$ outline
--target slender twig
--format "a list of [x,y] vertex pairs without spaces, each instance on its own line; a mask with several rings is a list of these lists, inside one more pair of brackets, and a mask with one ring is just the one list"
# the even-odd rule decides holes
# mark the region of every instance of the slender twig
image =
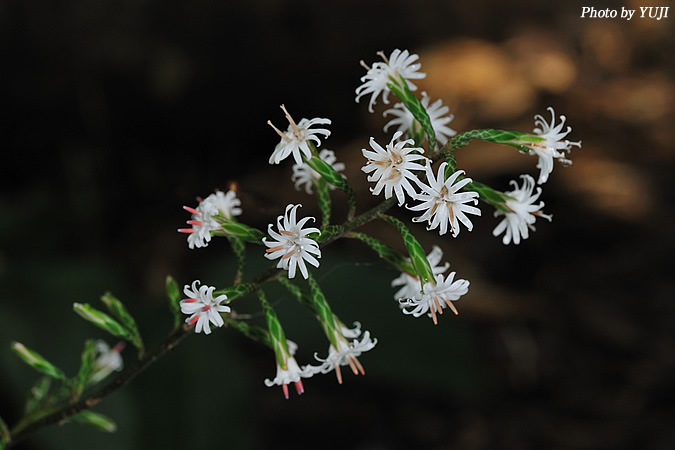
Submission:
[[75,403],[67,405],[45,416],[18,429],[12,430],[10,440],[5,447],[8,448],[26,438],[30,435],[52,424],[63,424],[66,420],[82,411],[92,407],[109,395],[126,385],[146,368],[172,349],[192,330],[194,326],[183,325],[172,332],[155,348],[151,352],[146,352],[144,356],[102,388],[88,395]]
[[[55,424],[63,424],[66,420],[82,411],[94,406],[110,394],[125,386],[141,372],[176,346],[185,338],[194,327],[194,325],[183,325],[172,332],[156,347],[151,351],[147,352],[133,365],[129,367],[105,386],[74,403],[66,405],[47,414],[32,422],[20,422],[11,432],[11,437],[5,448],[8,448],[46,427]],[[338,239],[344,237],[350,232],[375,219],[394,205],[396,199],[392,197],[343,224],[344,230],[320,243],[322,247]],[[262,285],[279,277],[282,271],[274,266],[272,266],[257,275],[250,283]]]

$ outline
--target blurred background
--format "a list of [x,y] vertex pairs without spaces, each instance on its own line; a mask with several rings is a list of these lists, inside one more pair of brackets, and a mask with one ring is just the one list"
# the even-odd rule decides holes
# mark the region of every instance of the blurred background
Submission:
[[[326,248],[318,275],[334,310],[347,323],[359,320],[380,342],[360,358],[367,376],[346,375],[341,387],[332,374],[305,381],[305,395],[284,400],[281,389],[264,387],[263,380],[275,376],[274,353],[228,329],[187,338],[177,349],[94,409],[117,420],[119,430],[110,436],[76,425],[49,428],[16,448],[30,449],[114,449],[173,448],[536,449],[669,449],[675,447],[675,324],[674,283],[667,265],[674,251],[672,174],[675,160],[674,19],[582,19],[579,12],[590,2],[384,0],[334,2],[254,0],[246,2],[190,1],[6,1],[0,3],[1,109],[0,246],[0,415],[11,425],[20,417],[25,395],[38,376],[8,349],[14,339],[34,349],[72,375],[76,373],[85,338],[113,340],[72,313],[73,301],[100,305],[98,298],[110,289],[135,315],[150,348],[171,328],[163,281],[169,273],[182,285],[197,279],[222,288],[232,281],[233,268],[227,242],[215,239],[206,249],[189,250],[184,236],[175,232],[189,216],[181,207],[237,181],[246,223],[265,229],[289,202],[303,202],[303,214],[316,214],[314,199],[292,188],[290,163],[272,167],[266,161],[279,139],[265,121],[285,127],[281,103],[297,118],[329,117],[332,134],[323,144],[334,150],[357,192],[361,210],[376,203],[360,170],[369,136],[387,143],[381,101],[373,115],[353,98],[364,71],[358,61],[377,61],[376,51],[406,48],[419,55],[426,78],[417,86],[450,107],[455,131],[489,127],[532,131],[534,114],[563,113],[574,130],[567,138],[584,144],[573,152],[571,168],[556,166],[541,196],[554,222],[537,222],[537,232],[518,246],[505,246],[490,234],[498,222],[485,204],[473,230],[453,238],[413,227],[426,249],[440,244],[458,277],[472,281],[469,293],[458,302],[459,317],[441,316],[438,324],[400,314],[390,283],[397,275],[357,242],[339,242]],[[521,173],[537,174],[536,161],[509,148],[474,143],[457,153],[459,165],[473,178],[502,190]],[[328,350],[318,324],[280,291],[269,292],[289,338],[299,343],[297,360],[304,365]],[[598,2],[596,9],[671,5],[664,1]],[[260,256],[249,261],[249,277],[269,264]],[[401,239],[382,226],[375,232],[396,247]],[[242,300],[239,311],[256,313],[256,300]],[[392,213],[409,221],[411,213],[399,208]],[[334,193],[334,204],[343,205],[344,196]],[[135,357],[129,348],[122,354],[129,362]]]

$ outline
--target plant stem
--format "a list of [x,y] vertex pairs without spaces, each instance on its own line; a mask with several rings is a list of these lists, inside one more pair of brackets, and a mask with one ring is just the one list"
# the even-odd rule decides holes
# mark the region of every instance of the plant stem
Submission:
[[[156,347],[151,351],[147,352],[133,365],[129,367],[105,386],[76,402],[62,407],[46,414],[32,422],[20,422],[11,430],[10,439],[4,448],[9,448],[33,434],[48,426],[55,424],[63,424],[66,420],[82,411],[94,406],[106,397],[126,385],[149,366],[170,351],[184,339],[195,326],[183,325],[172,332]],[[353,230],[375,219],[394,205],[396,199],[393,197],[386,200],[358,216],[348,221],[343,225],[344,231],[340,232],[320,244],[324,246],[340,238],[344,237]],[[274,280],[280,275],[282,271],[273,266],[257,275],[250,283],[261,285]]]

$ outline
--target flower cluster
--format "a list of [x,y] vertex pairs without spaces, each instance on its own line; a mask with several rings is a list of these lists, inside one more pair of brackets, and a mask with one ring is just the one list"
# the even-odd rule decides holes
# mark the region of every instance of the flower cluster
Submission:
[[183,208],[192,214],[192,219],[187,221],[191,228],[186,228],[178,229],[178,232],[189,234],[187,240],[190,249],[196,248],[206,247],[211,240],[213,234],[221,232],[223,222],[241,214],[242,210],[238,207],[242,204],[237,197],[234,188],[225,193],[221,191],[216,191],[204,199],[200,199],[199,204],[196,208],[185,206]]
[[[335,371],[338,381],[342,383],[341,367],[348,366],[356,375],[366,373],[358,358],[378,343],[357,321],[354,328],[348,328],[333,314],[308,266],[318,269],[322,255],[321,243],[340,234],[360,238],[402,272],[391,284],[397,288],[395,297],[403,313],[415,317],[428,316],[436,324],[446,308],[458,315],[455,303],[468,292],[469,281],[458,278],[443,259],[443,251],[436,245],[427,255],[404,222],[389,216],[365,213],[353,222],[351,214],[343,225],[330,225],[330,189],[337,187],[349,196],[350,208],[355,206],[353,192],[342,172],[345,168],[332,150],[320,149],[321,139],[331,136],[330,130],[316,126],[332,124],[328,118],[301,119],[297,123],[281,104],[289,125],[285,132],[268,123],[281,138],[269,157],[269,164],[279,164],[291,155],[294,161],[291,180],[297,189],[312,195],[316,190],[323,217],[321,228],[308,225],[315,217],[298,217],[299,203],[288,204],[274,224],[268,224],[267,236],[233,219],[242,213],[235,190],[211,194],[195,208],[185,207],[192,215],[191,228],[178,230],[187,234],[190,248],[206,247],[213,235],[239,236],[230,243],[242,262],[243,241],[265,245],[264,258],[276,261],[276,268],[284,271],[284,277],[272,276],[318,318],[330,344],[325,358],[314,354],[318,364],[299,365],[295,358],[297,345],[286,338],[280,322],[258,284],[235,286],[242,282],[238,275],[230,294],[257,290],[269,331],[257,331],[249,325],[241,325],[235,312],[224,320],[221,314],[231,312],[227,295],[213,296],[215,288],[194,283],[183,290],[188,297],[180,302],[180,308],[197,332],[211,333],[211,325],[219,327],[227,323],[274,348],[277,364],[276,377],[264,380],[267,386],[281,386],[287,399],[289,384],[293,383],[299,395],[305,392],[302,379]],[[454,151],[474,139],[510,145],[538,157],[539,184],[546,182],[556,158],[568,165],[567,153],[580,143],[563,139],[572,131],[568,126],[564,131],[565,116],[556,125],[554,109],[550,123],[536,114],[534,134],[485,130],[472,134],[459,134],[448,126],[454,117],[440,99],[432,100],[425,91],[418,100],[411,91],[418,90],[412,81],[424,78],[416,53],[396,49],[388,57],[380,51],[381,60],[369,66],[362,62],[367,71],[356,91],[356,102],[368,95],[370,113],[379,96],[388,105],[390,92],[401,100],[383,114],[392,117],[384,126],[384,132],[395,129],[389,143],[382,146],[371,136],[369,148],[360,150],[367,162],[361,168],[375,196],[383,195],[419,215],[411,218],[412,222],[427,222],[427,231],[438,230],[439,235],[458,236],[461,228],[474,229],[470,217],[480,217],[479,200],[495,208],[494,216],[502,219],[493,230],[493,236],[503,235],[501,242],[518,244],[529,236],[537,217],[552,219],[541,211],[545,203],[538,201],[542,192],[531,175],[521,175],[522,185],[512,180],[512,191],[501,192],[475,181],[457,166]],[[393,248],[366,234],[353,232],[349,226],[379,218],[398,227],[409,253],[408,258],[393,255]],[[294,284],[298,270],[309,287],[309,295]]]
[[195,332],[199,334],[203,330],[206,335],[211,333],[210,322],[217,327],[223,326],[224,322],[220,314],[230,312],[230,306],[220,304],[227,299],[227,295],[220,295],[214,298],[213,293],[216,287],[210,287],[206,285],[200,286],[200,280],[195,280],[190,288],[187,284],[184,288],[184,293],[188,298],[181,300],[180,305],[181,312],[190,316],[184,321],[191,325],[196,323]]
[[319,268],[319,261],[316,259],[321,257],[321,251],[315,240],[307,236],[313,233],[320,234],[320,229],[313,227],[302,229],[309,220],[314,220],[314,217],[306,217],[297,222],[297,210],[301,205],[295,205],[289,204],[286,208],[285,214],[277,218],[277,233],[272,228],[272,223],[268,227],[268,233],[275,240],[271,241],[263,239],[264,244],[269,247],[266,251],[265,257],[269,259],[280,259],[276,267],[288,270],[288,278],[294,278],[298,266],[304,278],[308,278],[308,272],[305,261],[315,267]]

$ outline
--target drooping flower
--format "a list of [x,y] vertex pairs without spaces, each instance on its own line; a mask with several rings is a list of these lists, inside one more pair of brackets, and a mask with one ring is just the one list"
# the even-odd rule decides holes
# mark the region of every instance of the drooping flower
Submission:
[[[373,348],[377,343],[377,339],[371,339],[369,331],[365,331],[361,339],[355,338],[349,343],[342,332],[335,331],[335,335],[337,346],[330,344],[328,356],[324,359],[320,358],[315,353],[315,357],[321,364],[317,366],[306,366],[307,372],[325,374],[335,370],[338,383],[342,384],[341,366],[349,365],[352,371],[356,375],[365,375],[365,371],[358,358],[361,354]],[[360,331],[360,324],[357,330]]]
[[446,277],[442,274],[436,275],[436,284],[429,282],[424,284],[423,293],[419,293],[415,296],[407,299],[403,306],[403,312],[418,317],[424,314],[431,317],[436,326],[437,320],[436,313],[442,314],[444,308],[449,307],[457,316],[458,312],[452,303],[468,292],[469,281],[461,279],[459,280],[453,280],[456,272],[452,272]]
[[[294,164],[292,168],[293,174],[291,179],[295,184],[296,190],[300,190],[303,185],[306,193],[311,195],[313,192],[313,182],[319,179],[321,175],[314,171],[305,161],[301,164]],[[331,165],[336,172],[339,172],[345,169],[345,165],[341,162],[337,162],[334,152],[332,150],[324,149],[319,152],[319,158]],[[335,188],[331,185],[329,185],[331,189]]]
[[294,357],[298,345],[287,339],[288,353],[284,349],[280,349],[283,355],[283,366],[277,359],[277,373],[275,379],[265,379],[264,382],[267,387],[277,386],[281,386],[286,399],[289,399],[288,384],[294,383],[297,392],[299,396],[304,393],[304,387],[301,379],[312,377],[315,373],[307,369],[308,366],[301,369]]
[[538,155],[538,162],[536,167],[540,169],[540,174],[538,180],[539,184],[545,183],[553,169],[553,159],[555,158],[565,165],[569,165],[573,162],[567,158],[567,154],[571,151],[572,146],[581,147],[581,141],[576,142],[572,142],[568,140],[562,140],[573,130],[569,126],[563,132],[563,128],[566,118],[563,114],[560,117],[561,122],[555,126],[555,113],[553,108],[549,107],[552,116],[551,123],[547,123],[543,116],[539,115],[535,115],[535,129],[532,131],[545,140],[543,142],[529,143],[525,144],[530,148],[530,155]]
[[225,193],[221,191],[217,190],[204,199],[200,199],[199,205],[195,208],[184,206],[183,208],[192,214],[192,219],[186,222],[193,227],[178,229],[178,232],[189,234],[187,240],[190,249],[196,248],[206,247],[210,241],[214,232],[220,232],[222,223],[217,216],[221,216],[226,219],[230,219],[241,214],[240,201],[237,197],[234,188]]
[[[422,92],[422,97],[421,102],[430,118],[431,124],[436,136],[437,147],[443,146],[452,136],[456,135],[456,131],[446,125],[453,120],[454,115],[447,116],[449,109],[447,106],[443,106],[441,99],[436,100],[433,104],[429,105],[429,98],[426,92]],[[384,128],[385,133],[392,126],[397,126],[397,131],[408,133],[415,126],[419,127],[412,113],[405,107],[403,103],[396,103],[393,108],[387,110],[382,114],[386,116],[390,114],[395,117],[387,123]]]
[[277,218],[277,226],[278,232],[272,231],[272,224],[268,224],[268,233],[275,241],[269,241],[263,237],[263,242],[268,248],[265,255],[267,259],[274,259],[281,258],[276,266],[289,271],[288,278],[294,278],[298,266],[303,276],[307,280],[308,273],[305,261],[315,267],[319,268],[319,261],[316,259],[322,256],[317,242],[306,236],[312,233],[320,233],[320,229],[313,227],[302,229],[309,220],[316,220],[312,217],[306,217],[297,222],[296,215],[297,208],[302,205],[288,204],[284,215]]
[[301,153],[307,158],[311,158],[312,153],[309,145],[309,141],[314,141],[318,147],[321,141],[317,135],[321,134],[326,138],[330,135],[330,131],[324,128],[310,129],[313,125],[331,124],[330,119],[320,118],[316,118],[309,120],[305,118],[301,119],[297,124],[287,111],[284,105],[280,106],[284,112],[289,123],[289,127],[285,133],[274,126],[270,120],[268,123],[279,135],[281,140],[268,160],[270,164],[278,164],[292,154],[297,165],[303,164]]
[[[411,299],[420,294],[421,286],[419,277],[402,271],[400,276],[395,279],[391,282],[392,287],[400,286],[402,287],[393,295],[402,307],[407,304],[406,300]],[[427,260],[430,265],[434,276],[445,273],[451,264],[447,263],[440,265],[443,255],[442,249],[434,244],[431,251],[427,256]]]
[[394,192],[400,207],[405,201],[404,191],[413,197],[417,194],[409,180],[417,180],[413,170],[424,170],[423,166],[415,161],[427,159],[421,154],[424,150],[422,148],[410,147],[405,146],[415,143],[412,139],[396,142],[403,132],[398,131],[394,135],[390,143],[383,149],[371,136],[370,145],[373,150],[362,149],[362,155],[368,159],[368,163],[360,169],[364,172],[370,174],[367,181],[376,182],[375,188],[371,188],[372,195],[379,195],[384,188],[385,198],[390,198]]
[[189,284],[184,286],[184,293],[188,298],[180,301],[181,312],[190,316],[184,321],[190,325],[196,323],[195,332],[199,334],[203,330],[206,335],[211,333],[210,322],[217,327],[220,327],[225,323],[219,313],[225,313],[230,312],[230,306],[220,304],[228,298],[225,294],[213,298],[213,292],[216,288],[205,285],[200,287],[200,280],[195,280],[190,288]]
[[436,177],[428,160],[425,169],[428,184],[419,181],[422,192],[415,197],[422,202],[414,206],[407,206],[408,209],[415,211],[424,211],[423,215],[413,219],[414,222],[427,221],[428,225],[427,230],[432,230],[440,227],[440,235],[446,234],[449,223],[454,238],[460,233],[459,221],[471,232],[473,225],[466,214],[481,215],[480,209],[466,204],[470,203],[477,204],[479,194],[475,192],[458,192],[465,186],[472,181],[469,177],[457,181],[464,171],[456,171],[449,178],[445,179],[445,170],[448,162],[444,162],[440,165]]
[[377,97],[382,93],[382,99],[385,104],[389,104],[388,97],[390,90],[387,86],[387,83],[400,83],[397,76],[401,76],[406,80],[409,90],[415,90],[418,88],[409,80],[425,78],[426,74],[418,71],[422,65],[416,62],[419,58],[417,54],[409,54],[408,50],[403,50],[395,49],[388,58],[382,51],[376,53],[383,58],[383,62],[375,62],[372,67],[368,67],[362,60],[361,63],[368,71],[360,80],[364,83],[356,89],[356,102],[359,103],[360,98],[365,95],[371,94],[368,108],[369,112],[373,112],[373,106]]
[[539,197],[542,191],[541,187],[537,187],[537,192],[533,194],[535,183],[534,179],[530,175],[521,175],[523,182],[522,187],[518,187],[517,181],[513,180],[511,182],[515,189],[505,193],[507,197],[505,205],[511,212],[507,212],[499,210],[495,210],[494,217],[504,216],[500,223],[493,229],[493,235],[497,236],[504,232],[502,240],[506,246],[513,241],[514,244],[519,245],[521,238],[526,240],[529,236],[529,230],[535,231],[534,224],[537,216],[552,221],[552,216],[539,211],[544,207],[544,202],[534,203]]
[[125,345],[123,341],[119,343],[112,348],[103,340],[97,340],[95,343],[95,349],[96,357],[93,366],[92,372],[87,383],[94,384],[104,379],[114,371],[121,371],[124,365],[121,353]]

